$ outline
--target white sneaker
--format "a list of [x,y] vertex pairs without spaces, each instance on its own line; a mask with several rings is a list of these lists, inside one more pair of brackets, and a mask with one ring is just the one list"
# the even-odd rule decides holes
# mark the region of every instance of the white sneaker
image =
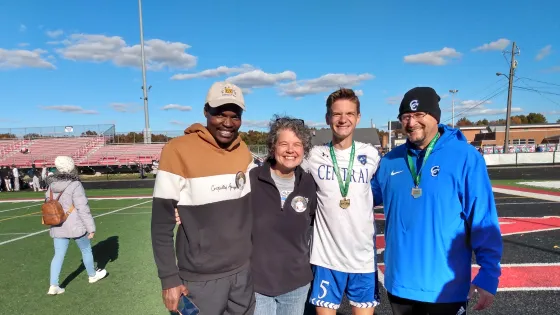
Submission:
[[94,283],[102,279],[106,276],[107,272],[105,269],[100,269],[102,270],[96,270],[96,272],[95,276],[89,277],[89,283]]
[[55,286],[51,285],[49,289],[47,294],[50,295],[56,295],[61,294],[65,292],[65,289],[60,288],[59,286]]

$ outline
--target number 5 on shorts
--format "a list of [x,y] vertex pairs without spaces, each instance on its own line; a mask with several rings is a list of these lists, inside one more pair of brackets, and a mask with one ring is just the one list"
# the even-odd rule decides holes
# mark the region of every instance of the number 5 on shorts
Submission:
[[322,288],[323,293],[319,296],[318,297],[319,299],[323,299],[327,294],[327,289],[324,285],[325,283],[328,287],[329,283],[329,282],[325,280],[322,280],[320,286],[321,290]]

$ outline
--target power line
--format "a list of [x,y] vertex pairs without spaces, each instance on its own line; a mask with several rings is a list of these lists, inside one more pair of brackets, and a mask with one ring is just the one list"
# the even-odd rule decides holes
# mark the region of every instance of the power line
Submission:
[[542,94],[547,94],[560,96],[560,93],[556,93],[552,92],[538,90],[534,88],[518,86],[513,86],[517,89],[525,90],[528,91],[535,92],[539,94],[544,97]]
[[556,86],[560,87],[560,84],[553,83],[544,81],[537,80],[525,77],[518,77],[518,78],[526,80],[528,80],[540,83]]
[[[496,85],[498,83],[502,82],[502,79],[499,79],[494,82],[488,85],[482,89],[478,91],[476,91],[478,92],[473,94],[475,95],[479,95],[488,90],[492,87]],[[449,106],[447,107],[443,107],[440,109],[445,110],[453,108],[451,107],[453,106]],[[491,93],[493,93],[497,90],[493,90],[495,91]],[[452,119],[451,117],[448,121]],[[482,98],[486,98],[486,95],[485,97]],[[455,116],[457,116],[456,114]]]
[[[456,118],[463,116],[466,113],[479,106],[483,104],[503,93],[507,90],[504,86],[503,86],[498,89],[493,91],[492,94],[487,97],[486,96],[483,100],[476,104],[457,114],[456,113]],[[441,123],[445,123],[451,120],[452,119],[448,119],[444,121]]]

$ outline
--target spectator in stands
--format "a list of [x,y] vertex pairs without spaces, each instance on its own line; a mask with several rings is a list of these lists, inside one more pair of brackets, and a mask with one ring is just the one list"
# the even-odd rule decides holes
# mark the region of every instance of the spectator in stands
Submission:
[[13,184],[14,190],[15,191],[19,191],[20,189],[20,183],[19,172],[18,168],[14,165],[12,165],[12,170],[13,178],[14,186]]
[[5,167],[2,174],[2,181],[4,182],[6,191],[10,192],[13,191],[11,181],[11,176],[13,176],[13,175],[9,167]]
[[[242,114],[245,108],[243,93],[239,87],[224,81],[212,84],[207,94],[204,112],[207,122],[206,127],[197,123],[187,128],[184,135],[170,140],[162,150],[158,172],[155,182],[151,226],[153,251],[161,284],[164,304],[169,311],[176,311],[181,294],[189,294],[203,314],[253,314],[255,303],[250,266],[251,247],[252,214],[250,206],[251,188],[247,179],[249,170],[254,166],[251,153],[239,135]],[[175,248],[174,244],[175,206],[184,224],[177,231]]]
[[9,191],[8,188],[7,182],[5,181],[7,174],[6,168],[3,166],[1,167],[0,168],[0,189],[4,191]]
[[[390,151],[382,161],[372,183],[375,205],[384,204],[386,249],[385,253],[385,285],[394,315],[415,314],[467,314],[467,302],[478,292],[478,300],[473,309],[480,310],[490,307],[496,293],[501,272],[502,241],[495,202],[484,158],[466,139],[460,131],[439,123],[441,111],[439,105],[440,98],[434,89],[426,87],[413,88],[405,94],[400,105],[398,118],[407,137],[407,142]],[[480,270],[471,282],[471,260],[473,250]]]
[[39,178],[36,170],[33,174],[33,180],[32,182],[33,186],[33,190],[35,191],[39,191],[40,189],[40,185]]
[[59,201],[66,213],[70,213],[67,218],[61,225],[50,227],[50,235],[54,241],[54,256],[51,262],[50,273],[50,287],[48,291],[48,295],[55,295],[64,293],[65,289],[59,287],[59,276],[70,240],[73,239],[81,251],[83,262],[89,278],[89,283],[94,283],[102,279],[106,276],[106,270],[96,270],[94,266],[94,262],[90,240],[94,237],[96,229],[95,223],[90,211],[86,194],[83,186],[78,175],[77,169],[72,158],[67,156],[59,156],[55,159],[56,173],[46,179],[49,187],[45,194],[47,199],[50,198],[51,190],[55,199],[60,197]]
[[41,185],[42,189],[46,189],[47,188],[46,186],[47,168],[45,163],[44,162],[42,167],[41,174]]

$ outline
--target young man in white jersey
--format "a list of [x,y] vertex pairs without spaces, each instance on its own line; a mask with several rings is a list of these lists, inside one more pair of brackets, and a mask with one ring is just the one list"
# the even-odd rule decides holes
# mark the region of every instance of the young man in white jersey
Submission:
[[354,315],[373,315],[375,306],[379,304],[376,269],[375,228],[373,206],[373,196],[370,186],[370,182],[377,168],[380,158],[377,150],[371,144],[353,141],[353,133],[360,120],[360,102],[353,90],[342,88],[330,94],[326,102],[326,122],[330,125],[333,135],[330,143],[314,147],[303,165],[306,170],[312,174],[317,184],[318,207],[314,227],[310,262],[313,268],[314,276],[309,302],[316,306],[317,315],[334,315],[341,304],[343,294],[347,295]]

